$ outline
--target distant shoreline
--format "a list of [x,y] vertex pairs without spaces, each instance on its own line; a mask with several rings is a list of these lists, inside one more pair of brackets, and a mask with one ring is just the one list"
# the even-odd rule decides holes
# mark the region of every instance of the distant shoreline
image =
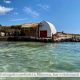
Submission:
[[53,41],[56,42],[80,42],[80,34],[70,34],[62,32],[58,32],[54,35],[53,36]]
[[44,37],[44,39],[30,38],[29,38],[25,36],[4,36],[0,37],[0,41],[28,41],[41,42],[80,42],[80,34],[69,34],[61,32],[58,32],[54,35],[53,35],[52,39],[45,39]]

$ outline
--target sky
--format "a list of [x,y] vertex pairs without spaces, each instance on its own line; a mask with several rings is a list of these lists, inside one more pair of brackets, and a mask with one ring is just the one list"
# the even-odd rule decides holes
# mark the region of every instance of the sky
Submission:
[[31,23],[43,21],[43,20],[48,21],[52,23],[53,23],[56,28],[58,32],[64,31],[66,33],[73,33],[80,34],[80,0],[0,0],[0,24],[3,25],[14,25],[27,23]]

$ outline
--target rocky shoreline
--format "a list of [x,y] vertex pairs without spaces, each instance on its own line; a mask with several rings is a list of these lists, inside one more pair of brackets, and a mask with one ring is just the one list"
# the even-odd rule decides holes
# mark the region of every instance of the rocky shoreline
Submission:
[[39,39],[33,38],[29,38],[25,36],[24,37],[16,36],[6,36],[0,37],[0,41],[29,41],[42,42],[80,42],[80,34],[69,34],[61,32],[57,32],[56,34],[52,36],[52,39]]
[[53,42],[80,42],[80,34],[69,34],[61,32],[57,32],[55,35],[54,34],[52,38]]

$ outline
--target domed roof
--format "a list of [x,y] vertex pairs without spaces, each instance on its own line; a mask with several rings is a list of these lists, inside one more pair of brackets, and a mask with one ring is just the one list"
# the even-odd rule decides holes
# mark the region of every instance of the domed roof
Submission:
[[44,23],[48,24],[49,28],[50,27],[52,34],[58,33],[57,32],[57,31],[54,25],[51,23],[47,21],[44,21],[40,22],[44,24]]

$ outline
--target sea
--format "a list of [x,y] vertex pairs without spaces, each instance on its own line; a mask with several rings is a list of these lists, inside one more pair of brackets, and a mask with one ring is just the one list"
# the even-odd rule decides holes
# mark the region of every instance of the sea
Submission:
[[[0,44],[0,72],[80,72],[80,43],[78,42],[63,42],[51,43],[35,42],[7,42],[6,41],[4,42],[1,41]],[[19,77],[15,78],[4,78],[6,77],[2,78],[0,76],[0,80],[80,80],[80,78],[63,78],[65,77],[61,78],[50,78],[44,77],[46,78],[41,77],[35,78],[36,77],[32,78],[26,78],[28,77],[22,78]]]
[[80,43],[78,42],[65,42],[51,43],[35,42],[0,42],[0,72],[80,72]]
[[5,77],[7,78],[4,77],[2,78],[0,78],[0,80],[80,80],[80,78],[78,77],[74,78],[70,77],[61,77],[57,78],[49,77]]

